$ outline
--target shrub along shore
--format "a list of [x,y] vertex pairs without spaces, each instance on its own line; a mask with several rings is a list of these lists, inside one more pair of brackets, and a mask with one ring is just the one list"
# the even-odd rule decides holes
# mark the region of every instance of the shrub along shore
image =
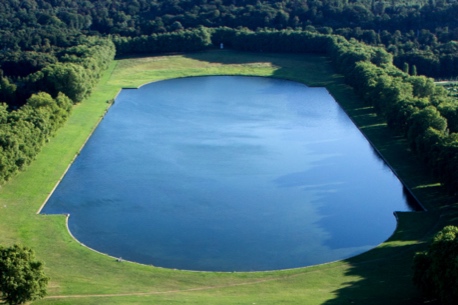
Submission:
[[[442,204],[452,202],[446,191],[423,164],[411,154],[409,141],[387,128],[386,119],[377,114],[377,107],[363,102],[333,69],[328,58],[322,55],[251,53],[216,50],[182,55],[158,56],[120,59],[111,64],[88,99],[74,107],[70,118],[42,150],[27,169],[2,186],[0,194],[0,244],[22,243],[35,249],[38,258],[45,262],[47,274],[51,277],[48,297],[33,304],[187,304],[262,304],[340,304],[348,302],[372,304],[415,304],[420,297],[411,282],[411,266],[413,253],[423,248],[423,243],[439,228],[454,221],[453,206],[446,207]],[[281,271],[244,273],[190,272],[165,269],[125,262],[119,263],[112,258],[90,251],[71,238],[66,229],[64,216],[35,214],[109,106],[112,99],[122,87],[137,87],[148,82],[171,78],[198,75],[251,75],[284,78],[302,82],[310,86],[326,87],[407,185],[428,209],[428,213],[398,213],[399,228],[390,239],[375,249],[357,257],[325,265]],[[358,71],[366,71],[362,65]]]

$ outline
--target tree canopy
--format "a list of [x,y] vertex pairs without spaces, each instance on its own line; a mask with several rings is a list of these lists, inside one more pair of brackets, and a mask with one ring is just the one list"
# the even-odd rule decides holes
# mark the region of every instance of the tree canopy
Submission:
[[455,304],[458,297],[458,227],[452,226],[447,226],[435,235],[427,251],[416,253],[414,261],[414,275],[413,280],[415,284],[425,294],[430,297],[439,298],[443,304]]
[[34,253],[30,248],[15,245],[11,247],[0,247],[0,299],[6,303],[12,305],[21,304],[41,298],[46,295],[46,288],[49,278],[44,274],[42,262],[36,260]]

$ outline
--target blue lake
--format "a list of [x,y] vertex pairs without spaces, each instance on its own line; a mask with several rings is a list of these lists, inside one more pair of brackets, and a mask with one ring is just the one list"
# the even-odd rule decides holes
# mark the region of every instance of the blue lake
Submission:
[[212,271],[252,271],[294,268],[342,259],[367,251],[387,239],[394,231],[396,222],[393,212],[411,210],[400,182],[374,151],[368,142],[325,88],[313,88],[291,81],[257,77],[215,76],[177,79],[152,83],[135,90],[123,90],[43,209],[43,214],[70,213],[69,227],[73,235],[82,243],[101,252],[128,260],[170,268]]

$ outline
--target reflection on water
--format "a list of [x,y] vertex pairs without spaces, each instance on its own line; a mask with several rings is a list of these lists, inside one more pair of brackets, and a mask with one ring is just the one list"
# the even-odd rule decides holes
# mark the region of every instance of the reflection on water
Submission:
[[250,77],[200,77],[163,81],[147,85],[138,90],[123,91],[44,208],[43,213],[71,213],[70,228],[75,237],[88,246],[116,257],[163,267],[196,270],[242,271],[283,269],[311,265],[349,257],[372,248],[390,236],[396,226],[392,211],[409,210],[400,182],[376,155],[365,139],[324,88],[311,88],[289,81]]

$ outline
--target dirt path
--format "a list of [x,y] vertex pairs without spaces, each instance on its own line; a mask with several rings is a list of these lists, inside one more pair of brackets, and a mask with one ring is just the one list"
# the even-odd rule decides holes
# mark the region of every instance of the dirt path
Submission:
[[153,295],[174,293],[178,293],[187,292],[208,290],[224,288],[242,286],[250,285],[272,281],[281,279],[283,278],[267,278],[269,279],[258,280],[256,281],[239,283],[222,285],[216,286],[206,286],[186,289],[180,290],[156,291],[147,292],[129,293],[105,294],[98,294],[76,295],[64,295],[48,296],[44,299],[52,299],[75,298],[98,297],[110,297],[133,296],[138,296]]

